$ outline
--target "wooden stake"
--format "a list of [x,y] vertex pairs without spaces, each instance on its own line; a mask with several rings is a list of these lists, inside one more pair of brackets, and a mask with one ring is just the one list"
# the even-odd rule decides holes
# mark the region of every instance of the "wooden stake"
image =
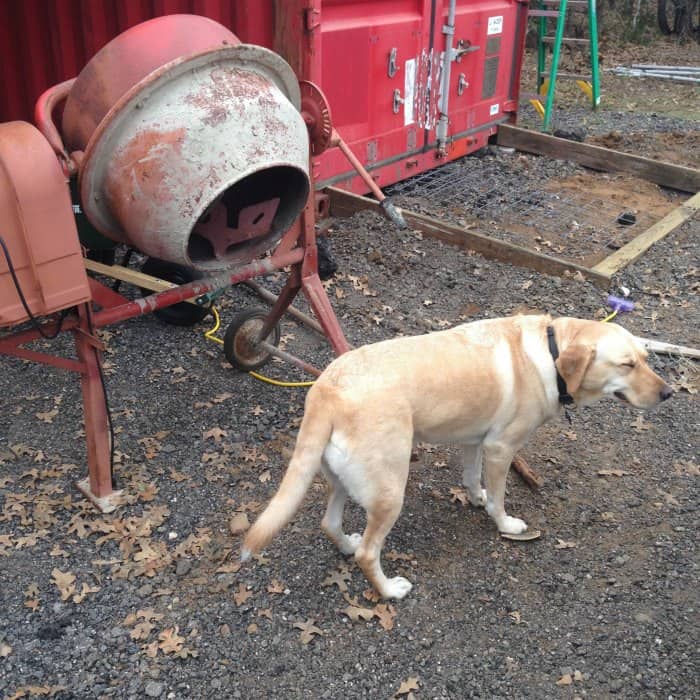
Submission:
[[535,489],[539,489],[545,481],[536,473],[520,455],[515,455],[512,461],[511,466],[521,477],[530,488]]

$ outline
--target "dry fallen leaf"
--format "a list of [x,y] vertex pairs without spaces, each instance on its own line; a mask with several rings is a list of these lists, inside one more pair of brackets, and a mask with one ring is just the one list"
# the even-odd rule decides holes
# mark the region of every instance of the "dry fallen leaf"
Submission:
[[469,504],[469,499],[468,494],[466,490],[460,487],[451,487],[449,490],[451,495],[450,500],[453,504],[454,503],[458,502],[465,506]]
[[556,680],[556,684],[560,686],[567,686],[572,684],[573,680],[572,676],[569,674],[564,674],[557,682]]
[[345,593],[348,589],[346,581],[350,581],[352,577],[349,571],[344,568],[342,568],[332,573],[322,582],[322,586],[328,586],[337,585],[340,591]]
[[390,561],[405,561],[409,562],[414,559],[414,555],[411,554],[399,553],[395,550],[392,550],[385,554],[385,558]]
[[224,564],[216,569],[216,573],[237,573],[241,567],[241,563],[237,561]]
[[650,423],[646,422],[643,415],[640,413],[637,417],[635,421],[631,424],[636,432],[641,432],[649,430],[653,427]]
[[204,433],[203,438],[206,439],[213,439],[218,444],[221,440],[221,439],[227,436],[227,432],[219,427],[215,427]]
[[566,549],[573,548],[577,547],[577,541],[567,541],[557,538],[557,542],[554,546],[555,549]]
[[143,621],[135,625],[130,634],[131,639],[136,640],[143,640],[147,639],[151,632],[155,627],[154,625],[147,621]]
[[101,588],[96,586],[92,587],[83,582],[80,593],[76,593],[72,599],[74,603],[79,604],[83,601],[88,594],[97,592],[101,590]]
[[361,619],[365,621],[369,620],[375,617],[375,612],[373,609],[350,604],[340,612],[347,616],[352,622],[356,622]]
[[1,643],[0,644],[0,658],[5,658],[9,656],[11,654],[13,649],[9,644],[3,642]]
[[76,578],[75,575],[69,572],[63,572],[56,568],[54,568],[51,573],[53,582],[58,588],[61,594],[61,599],[64,601],[68,600],[76,591],[74,584]]
[[293,627],[301,630],[300,640],[305,645],[309,644],[314,639],[314,635],[323,635],[323,631],[314,625],[314,619],[308,619],[305,623],[298,622],[293,624]]
[[58,415],[58,409],[54,409],[48,412],[40,413],[36,413],[35,416],[44,422],[48,423],[52,423],[54,418]]
[[164,654],[178,653],[182,650],[182,646],[185,640],[178,634],[179,630],[178,626],[176,626],[162,631],[158,636],[159,641],[158,648],[162,650]]
[[238,590],[234,594],[234,600],[237,606],[240,606],[253,596],[253,592],[248,589],[244,583],[240,583]]
[[620,469],[604,469],[598,471],[596,475],[603,476],[612,476],[621,477],[630,473]]
[[380,601],[381,597],[377,591],[372,588],[367,588],[362,594],[365,599],[371,602],[376,603]]
[[397,613],[395,608],[390,604],[378,604],[375,608],[375,613],[382,627],[386,631],[390,631],[394,625],[394,619]]
[[238,512],[233,516],[229,522],[229,530],[234,536],[242,533],[249,529],[250,523],[246,513],[244,512]]
[[267,591],[272,594],[283,594],[285,591],[285,585],[281,582],[275,579],[271,581],[271,582],[267,587]]
[[394,696],[395,698],[403,695],[407,695],[413,691],[419,689],[419,677],[409,677],[408,679],[402,682],[399,688],[396,692]]

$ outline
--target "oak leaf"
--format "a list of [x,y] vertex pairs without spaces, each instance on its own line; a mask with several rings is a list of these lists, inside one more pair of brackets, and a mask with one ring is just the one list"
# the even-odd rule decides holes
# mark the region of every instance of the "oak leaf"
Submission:
[[79,604],[83,601],[88,594],[97,592],[101,590],[101,588],[96,586],[92,587],[83,582],[80,593],[76,593],[72,599],[74,603]]
[[75,575],[70,572],[63,572],[57,568],[54,568],[51,573],[53,582],[58,588],[61,594],[61,599],[64,601],[68,600],[76,591],[74,584],[76,578]]
[[293,624],[293,627],[301,630],[300,641],[305,645],[309,644],[313,640],[315,635],[323,635],[323,631],[314,625],[314,619],[309,619],[305,622],[298,622]]
[[340,591],[344,592],[348,590],[348,587],[345,581],[350,581],[352,577],[350,573],[347,569],[340,569],[333,572],[322,582],[322,586],[328,586],[337,585]]
[[182,649],[185,639],[178,634],[180,628],[177,626],[163,630],[158,636],[159,641],[158,648],[163,651],[164,654],[172,654],[180,652]]
[[272,594],[284,594],[286,589],[284,584],[277,579],[271,581],[271,583],[267,587],[267,591]]
[[248,589],[248,588],[244,583],[240,583],[238,590],[234,594],[234,600],[237,606],[240,606],[244,603],[251,597],[254,595],[252,591]]
[[214,427],[208,431],[203,434],[204,439],[213,439],[218,444],[223,438],[228,436],[228,432],[218,427]]
[[403,695],[407,695],[411,693],[415,690],[419,689],[419,677],[409,677],[408,679],[402,682],[399,688],[394,695],[395,698]]
[[397,613],[395,608],[390,604],[378,604],[375,608],[375,614],[379,620],[380,624],[385,631],[390,631],[394,626],[394,619]]
[[468,505],[469,501],[468,493],[465,489],[457,487],[452,487],[449,489],[451,497],[450,500],[453,504],[454,503],[458,502],[465,506]]

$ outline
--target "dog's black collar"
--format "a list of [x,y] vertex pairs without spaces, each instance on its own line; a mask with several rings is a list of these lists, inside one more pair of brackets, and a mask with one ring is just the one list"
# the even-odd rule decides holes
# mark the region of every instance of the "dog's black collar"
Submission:
[[[557,382],[558,396],[559,403],[565,406],[572,404],[574,401],[573,397],[568,393],[566,383],[562,376],[560,374],[555,364],[556,378]],[[548,343],[550,353],[555,363],[559,356],[558,346],[556,342],[554,328],[548,325],[547,329]]]

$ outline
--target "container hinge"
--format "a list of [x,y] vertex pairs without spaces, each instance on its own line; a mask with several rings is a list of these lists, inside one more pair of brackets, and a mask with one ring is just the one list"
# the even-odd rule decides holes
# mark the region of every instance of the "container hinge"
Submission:
[[396,61],[397,57],[397,48],[393,47],[390,52],[388,62],[388,75],[391,79],[397,74],[398,68]]
[[317,9],[313,8],[304,8],[304,22],[306,31],[310,32],[312,31],[321,25],[321,11]]

